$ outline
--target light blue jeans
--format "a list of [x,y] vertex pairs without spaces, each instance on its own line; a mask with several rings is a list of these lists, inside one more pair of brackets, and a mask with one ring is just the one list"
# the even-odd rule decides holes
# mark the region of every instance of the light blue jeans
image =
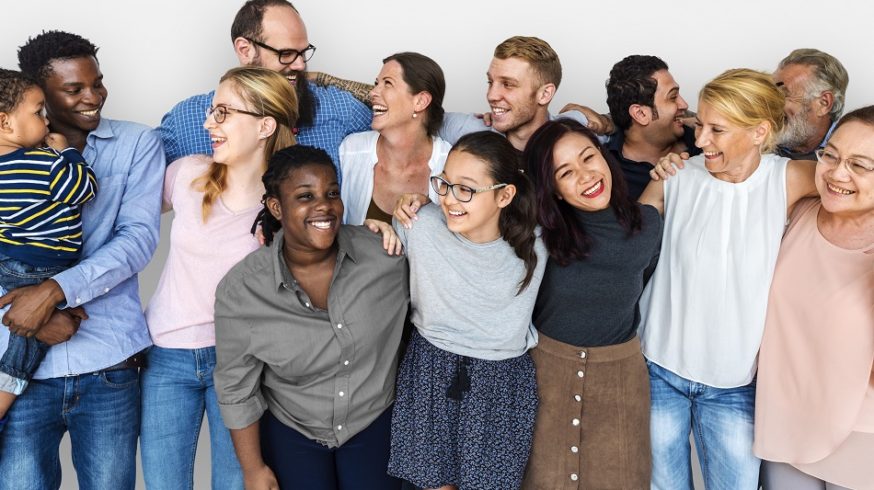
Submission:
[[717,388],[688,380],[647,360],[650,375],[651,397],[651,439],[653,455],[652,489],[665,490],[693,489],[691,466],[690,430],[693,434],[707,490],[755,490],[758,486],[760,462],[752,452],[755,391],[755,381],[745,386],[734,388]]
[[243,489],[243,477],[228,430],[224,425],[220,414],[213,381],[213,371],[215,367],[215,348],[185,349],[171,349],[152,346],[147,353],[147,365],[142,374],[142,422],[140,439],[142,464],[147,489],[193,489],[195,455],[204,412],[208,416],[213,489]]
[[[59,446],[65,432],[69,431],[72,450],[72,459],[79,488],[83,490],[133,490],[135,486],[136,464],[136,444],[140,423],[140,398],[139,375],[136,368],[102,371],[80,375],[31,381],[27,389],[16,401],[8,413],[6,426],[0,434],[0,490],[53,490],[61,487],[61,469]],[[65,488],[76,487],[72,483]]]

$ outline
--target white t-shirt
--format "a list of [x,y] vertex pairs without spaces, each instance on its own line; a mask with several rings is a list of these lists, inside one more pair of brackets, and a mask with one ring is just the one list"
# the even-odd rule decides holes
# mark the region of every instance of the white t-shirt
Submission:
[[[343,181],[341,187],[341,197],[345,208],[343,220],[345,224],[358,225],[363,224],[373,195],[374,173],[373,168],[377,162],[377,142],[380,134],[375,131],[368,131],[349,135],[343,141],[339,150],[341,172]],[[431,176],[442,172],[447,156],[451,148],[449,143],[436,136],[433,139],[433,147],[431,156],[428,163],[431,170]],[[429,196],[432,202],[437,202],[438,197],[429,184]]]
[[644,355],[652,362],[689,380],[720,388],[738,387],[751,383],[756,370],[756,360],[763,333],[769,289],[787,217],[786,172],[788,159],[771,154],[763,155],[759,166],[745,182],[731,183],[714,178],[705,168],[703,154],[690,159],[683,170],[665,183],[665,211],[664,232],[659,263],[640,300],[642,319],[640,329]]

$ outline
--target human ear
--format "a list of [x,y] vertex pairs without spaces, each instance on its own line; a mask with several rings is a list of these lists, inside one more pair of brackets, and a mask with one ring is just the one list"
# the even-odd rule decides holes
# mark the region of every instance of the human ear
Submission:
[[834,105],[835,101],[834,94],[830,91],[823,91],[817,99],[815,99],[816,103],[816,116],[823,117],[830,113]]
[[541,86],[538,90],[538,104],[544,106],[548,105],[554,97],[556,90],[556,86],[552,83],[548,83]]
[[770,132],[771,128],[770,123],[763,121],[753,128],[753,140],[754,144],[758,146],[763,144],[768,136]]
[[274,197],[267,197],[265,203],[267,208],[270,213],[276,220],[281,222],[282,216],[281,206],[278,198]]
[[503,208],[509,205],[515,197],[517,190],[516,185],[511,184],[499,189],[497,196],[497,203],[499,208]]
[[0,112],[0,132],[7,133],[11,133],[12,131],[9,114],[4,112]]
[[643,126],[647,126],[652,120],[652,109],[647,106],[639,104],[633,104],[628,108],[629,115],[632,119],[634,121]]
[[247,66],[252,65],[256,55],[256,46],[252,44],[249,40],[242,37],[238,37],[233,41],[235,53],[241,65]]
[[432,96],[429,92],[422,91],[415,95],[414,102],[414,111],[419,112],[425,111],[432,101]]
[[276,120],[272,117],[266,117],[262,118],[259,129],[259,139],[266,139],[270,137],[277,129],[277,125]]

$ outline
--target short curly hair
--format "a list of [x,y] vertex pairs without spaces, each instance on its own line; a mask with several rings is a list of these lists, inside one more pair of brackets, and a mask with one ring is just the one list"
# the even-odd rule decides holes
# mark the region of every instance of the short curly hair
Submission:
[[7,114],[13,112],[18,105],[24,100],[24,96],[27,90],[37,86],[36,82],[31,78],[18,71],[5,69],[0,69],[0,111]]
[[88,40],[78,35],[62,31],[54,30],[50,31],[44,31],[40,34],[31,38],[22,46],[18,50],[19,67],[24,74],[34,79],[42,86],[51,72],[51,62],[60,59],[70,59],[84,57],[96,57],[98,48]]
[[609,77],[606,83],[607,101],[611,116],[615,124],[624,131],[631,127],[632,121],[628,111],[631,106],[637,104],[654,108],[654,98],[657,87],[657,81],[652,77],[655,72],[668,69],[668,65],[658,57],[647,55],[631,55],[616,63],[611,70]]

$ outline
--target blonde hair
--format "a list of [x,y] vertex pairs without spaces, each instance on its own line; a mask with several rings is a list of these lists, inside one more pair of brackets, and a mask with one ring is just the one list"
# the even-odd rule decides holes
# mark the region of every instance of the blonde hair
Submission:
[[785,97],[775,84],[771,75],[750,69],[732,69],[724,72],[706,84],[699,93],[699,101],[708,104],[734,124],[745,129],[751,129],[764,122],[768,124],[768,133],[762,145],[762,153],[773,151],[776,146],[777,135],[782,131],[785,123],[784,105]]
[[494,52],[494,57],[503,60],[513,57],[522,59],[528,62],[536,74],[541,84],[551,83],[558,87],[562,77],[562,68],[558,55],[547,42],[536,37],[515,36],[506,40],[497,46]]
[[[227,81],[232,82],[237,91],[252,111],[261,114],[265,117],[272,117],[276,122],[276,129],[265,141],[264,169],[266,170],[267,160],[277,151],[295,144],[294,128],[299,115],[297,95],[287,78],[275,71],[264,68],[247,66],[234,68],[221,77],[220,83]],[[213,204],[226,188],[227,166],[213,161],[206,172],[192,183],[195,188],[204,193],[202,203],[202,220],[206,222]]]

